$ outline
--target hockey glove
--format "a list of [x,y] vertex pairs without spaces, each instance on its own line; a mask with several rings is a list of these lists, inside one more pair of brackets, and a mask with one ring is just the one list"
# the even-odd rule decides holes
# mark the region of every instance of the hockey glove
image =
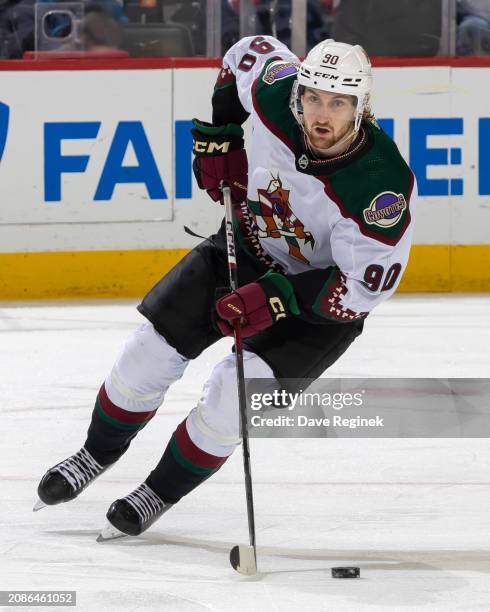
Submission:
[[243,337],[249,337],[269,327],[275,323],[293,314],[298,315],[300,313],[292,286],[282,273],[269,272],[256,282],[248,284],[218,299],[216,303],[216,310],[219,318],[215,321],[224,336],[233,336],[233,321],[239,319]]
[[248,178],[248,164],[246,152],[244,148],[243,130],[239,125],[232,123],[217,127],[193,118],[194,127],[191,131],[193,139],[193,152],[195,156],[193,163],[193,171],[199,187],[206,190],[210,197],[215,201],[223,202],[220,188],[222,180],[230,186],[232,202],[237,203],[243,202],[246,198],[246,194]]

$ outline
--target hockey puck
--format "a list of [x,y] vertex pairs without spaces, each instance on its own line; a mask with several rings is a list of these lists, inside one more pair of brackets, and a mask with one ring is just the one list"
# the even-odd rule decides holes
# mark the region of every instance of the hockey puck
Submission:
[[353,566],[349,566],[347,567],[335,567],[331,569],[331,573],[333,578],[356,578],[360,577],[360,568]]

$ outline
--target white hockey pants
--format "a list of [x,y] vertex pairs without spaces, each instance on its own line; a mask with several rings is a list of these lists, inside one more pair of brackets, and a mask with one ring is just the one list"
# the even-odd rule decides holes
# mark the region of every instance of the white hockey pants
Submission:
[[[117,406],[129,412],[146,412],[156,410],[162,403],[170,385],[181,378],[190,360],[181,355],[156,331],[151,323],[147,321],[138,327],[128,338],[111,371],[105,381],[105,386],[108,397]],[[238,396],[234,353],[230,353],[216,365],[204,386],[199,400],[186,419],[186,427],[190,438],[197,447],[210,454],[221,457],[229,456],[240,443]],[[248,351],[244,351],[244,369],[246,378],[274,378],[271,368],[258,356]]]

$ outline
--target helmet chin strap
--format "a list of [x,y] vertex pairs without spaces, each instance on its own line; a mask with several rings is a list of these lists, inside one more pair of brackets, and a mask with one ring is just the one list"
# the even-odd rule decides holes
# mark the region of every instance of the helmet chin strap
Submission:
[[308,135],[303,125],[303,130],[306,139],[307,145],[314,154],[324,158],[334,157],[343,153],[348,149],[357,134],[358,131],[353,124],[351,131],[350,129],[341,139],[330,146],[324,149],[312,145],[312,144]]

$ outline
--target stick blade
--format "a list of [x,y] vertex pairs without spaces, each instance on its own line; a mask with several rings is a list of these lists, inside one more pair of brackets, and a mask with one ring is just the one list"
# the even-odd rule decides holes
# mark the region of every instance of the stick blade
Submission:
[[235,545],[230,552],[230,562],[233,568],[238,572],[244,575],[253,575],[257,573],[256,554],[253,546],[245,545]]

